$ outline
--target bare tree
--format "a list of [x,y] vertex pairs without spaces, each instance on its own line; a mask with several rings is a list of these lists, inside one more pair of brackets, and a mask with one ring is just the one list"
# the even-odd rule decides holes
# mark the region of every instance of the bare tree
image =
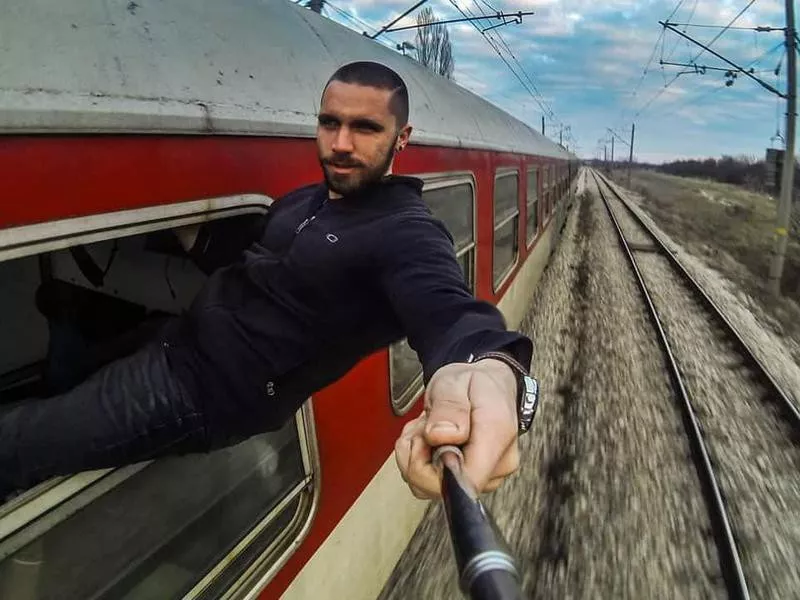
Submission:
[[417,29],[415,44],[416,48],[418,61],[436,73],[452,80],[454,66],[454,61],[451,44],[446,26],[439,24],[429,25],[437,20],[434,12],[430,7],[426,7],[417,15],[417,25],[423,25],[428,24],[428,26]]

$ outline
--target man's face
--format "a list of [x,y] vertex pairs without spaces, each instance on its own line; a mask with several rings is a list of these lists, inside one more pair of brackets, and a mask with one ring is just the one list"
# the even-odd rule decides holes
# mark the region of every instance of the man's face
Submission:
[[346,195],[380,179],[388,172],[397,148],[407,143],[411,128],[407,126],[398,132],[396,120],[389,107],[391,91],[337,81],[332,81],[324,92],[318,119],[317,136],[318,156],[329,188],[334,195]]

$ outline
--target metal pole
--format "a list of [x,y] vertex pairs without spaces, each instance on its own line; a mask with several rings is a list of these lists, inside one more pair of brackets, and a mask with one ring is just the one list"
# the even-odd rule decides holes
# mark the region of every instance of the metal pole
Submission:
[[545,136],[545,118],[543,114],[542,116],[541,125],[542,135]]
[[775,296],[779,296],[785,255],[788,242],[789,221],[792,207],[795,164],[796,103],[797,94],[796,89],[796,50],[795,27],[793,0],[785,0],[786,12],[786,28],[785,33],[787,57],[788,79],[786,125],[786,150],[784,156],[780,198],[774,240],[773,255],[769,275],[769,290]]
[[613,173],[614,163],[614,153],[615,143],[615,139],[612,135],[611,144],[611,170]]
[[367,35],[366,32],[363,32],[364,35],[372,39],[376,38],[383,33],[393,25],[407,15],[412,12],[426,2],[428,0],[422,0],[404,12],[395,19],[381,29],[373,35]]
[[631,176],[633,156],[634,141],[635,131],[635,122],[632,126],[631,132],[630,153],[629,157],[628,180],[628,188],[632,187],[631,186]]

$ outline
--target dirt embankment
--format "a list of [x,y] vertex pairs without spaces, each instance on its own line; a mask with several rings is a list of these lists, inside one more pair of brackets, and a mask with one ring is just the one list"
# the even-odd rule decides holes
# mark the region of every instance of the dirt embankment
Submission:
[[708,266],[718,271],[754,300],[761,312],[760,319],[768,328],[791,338],[796,343],[800,343],[800,244],[798,240],[798,227],[794,226],[787,251],[783,279],[784,298],[774,300],[766,290],[776,217],[776,203],[772,198],[733,186],[710,181],[678,177],[647,171],[633,171],[629,187],[626,171],[616,171],[613,177],[617,183],[636,193],[631,196],[669,236],[681,244],[686,251],[701,259]]

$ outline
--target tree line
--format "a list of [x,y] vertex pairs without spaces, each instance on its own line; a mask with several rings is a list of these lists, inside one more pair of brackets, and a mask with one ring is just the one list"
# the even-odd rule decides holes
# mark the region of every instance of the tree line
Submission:
[[[768,193],[775,193],[774,189],[769,186],[767,174],[766,161],[747,156],[723,156],[719,158],[693,159],[678,160],[658,165],[643,163],[636,163],[636,168],[642,168],[679,176],[707,179],[740,186],[757,192]],[[795,189],[798,189],[800,169],[795,164]]]

